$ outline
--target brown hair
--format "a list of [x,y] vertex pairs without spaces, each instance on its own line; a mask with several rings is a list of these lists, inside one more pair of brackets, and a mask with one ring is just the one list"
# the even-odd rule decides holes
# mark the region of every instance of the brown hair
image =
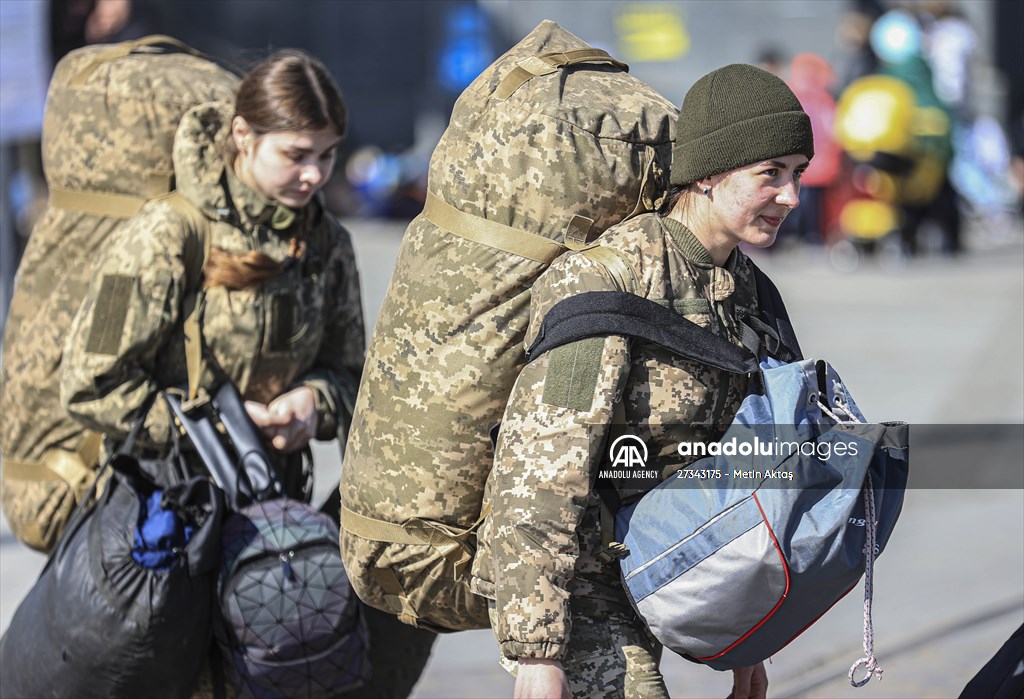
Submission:
[[203,288],[222,286],[230,290],[237,290],[259,286],[263,281],[277,276],[281,274],[302,258],[306,248],[305,235],[309,227],[310,216],[304,216],[297,231],[290,240],[288,256],[279,262],[263,252],[253,251],[243,254],[229,253],[218,247],[211,248],[203,271],[204,279]]
[[[257,137],[268,132],[334,129],[340,137],[344,135],[347,123],[346,111],[339,88],[323,64],[302,50],[286,49],[275,53],[260,63],[242,80],[236,96],[235,116],[243,117]],[[257,286],[265,280],[281,274],[303,256],[310,215],[300,214],[303,224],[298,226],[290,244],[289,255],[284,261],[277,261],[264,253],[255,251],[239,256],[215,247],[211,249],[204,271],[205,287],[223,286],[229,289],[241,289]],[[224,157],[228,167],[232,167],[238,153],[230,132],[224,144]]]
[[686,185],[672,185],[658,209],[658,213],[663,217],[667,216],[678,206],[683,210],[689,208],[690,197],[696,194],[695,186],[691,183]]

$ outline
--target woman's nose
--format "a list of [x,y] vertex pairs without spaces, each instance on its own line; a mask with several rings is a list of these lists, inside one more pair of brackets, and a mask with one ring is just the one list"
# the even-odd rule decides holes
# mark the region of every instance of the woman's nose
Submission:
[[300,179],[304,182],[314,186],[319,184],[323,178],[323,174],[321,170],[318,166],[312,164],[304,166],[300,174]]
[[800,185],[798,181],[794,179],[791,180],[779,190],[776,199],[777,203],[792,208],[796,208],[799,204],[799,197]]

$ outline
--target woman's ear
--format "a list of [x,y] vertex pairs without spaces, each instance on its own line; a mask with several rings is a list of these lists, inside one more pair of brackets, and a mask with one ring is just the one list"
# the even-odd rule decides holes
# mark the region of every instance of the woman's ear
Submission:
[[252,129],[244,118],[240,116],[234,116],[231,126],[232,136],[236,147],[239,152],[244,153],[247,151],[251,144],[253,137]]

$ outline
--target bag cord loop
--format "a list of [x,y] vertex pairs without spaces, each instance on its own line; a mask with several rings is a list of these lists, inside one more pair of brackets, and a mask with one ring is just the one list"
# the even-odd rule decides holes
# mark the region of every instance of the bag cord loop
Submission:
[[[864,620],[864,642],[863,647],[866,655],[851,666],[848,675],[849,681],[853,687],[862,687],[874,676],[881,680],[883,669],[879,666],[873,650],[873,630],[871,613],[873,592],[873,566],[875,557],[876,523],[876,516],[873,487],[870,474],[867,474],[864,493],[866,514],[865,577]],[[868,674],[864,678],[858,681],[854,679],[855,670],[863,664]]]
[[[883,672],[874,654],[873,645],[872,603],[873,599],[873,568],[876,552],[876,514],[873,485],[870,473],[865,478],[864,492],[866,541],[864,550],[865,558],[864,631],[863,648],[866,655],[854,663],[849,670],[848,679],[853,687],[865,686],[873,676],[881,680]],[[834,404],[835,412],[829,409],[825,400],[817,400],[819,409],[838,423],[861,422],[838,398]],[[856,670],[863,664],[868,674],[859,681],[854,678]],[[842,414],[845,419],[840,418],[836,413]]]

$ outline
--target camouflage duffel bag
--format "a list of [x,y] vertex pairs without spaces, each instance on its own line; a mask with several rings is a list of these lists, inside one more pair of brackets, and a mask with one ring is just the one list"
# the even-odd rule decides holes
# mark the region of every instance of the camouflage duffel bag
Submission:
[[524,343],[532,282],[567,248],[582,249],[608,227],[635,213],[651,210],[665,189],[676,107],[628,73],[626,66],[547,20],[479,75],[458,99],[448,127],[431,157],[425,210],[408,227],[369,349],[347,446],[341,486],[342,555],[355,591],[365,602],[415,626],[440,631],[487,627],[486,601],[468,589],[484,487],[494,458],[489,432],[500,419],[516,376],[524,364]]
[[179,120],[191,107],[209,101],[232,102],[239,78],[176,40],[166,36],[153,36],[120,44],[90,46],[71,52],[58,63],[49,87],[42,136],[43,162],[50,194],[46,209],[36,224],[19,267],[4,336],[0,397],[5,410],[0,428],[3,510],[18,540],[43,552],[52,549],[78,500],[91,486],[98,460],[100,436],[88,433],[61,408],[59,396],[60,365],[65,338],[92,277],[92,264],[110,236],[148,200],[168,193],[173,187],[172,145]]

